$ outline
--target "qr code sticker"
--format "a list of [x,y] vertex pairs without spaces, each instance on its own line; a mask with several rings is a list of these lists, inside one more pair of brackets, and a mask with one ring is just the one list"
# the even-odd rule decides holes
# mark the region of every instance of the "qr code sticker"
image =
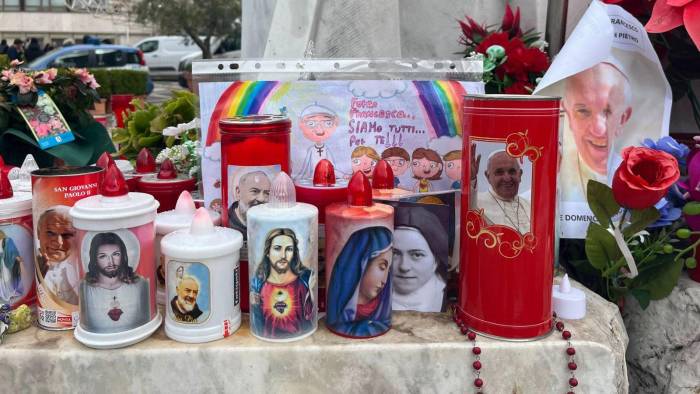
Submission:
[[46,310],[40,310],[40,313],[39,318],[41,322],[46,323],[51,323],[55,324],[57,321],[57,313],[56,311]]

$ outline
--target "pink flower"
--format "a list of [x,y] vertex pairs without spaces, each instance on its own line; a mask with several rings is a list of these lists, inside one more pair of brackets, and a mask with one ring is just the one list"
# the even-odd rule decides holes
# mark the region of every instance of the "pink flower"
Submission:
[[654,5],[651,16],[644,29],[651,33],[663,33],[679,26],[684,25],[690,37],[700,51],[700,0],[657,0]]
[[80,69],[76,69],[74,72],[76,76],[80,79],[82,83],[88,86],[93,89],[100,87],[100,86],[96,81],[93,75],[88,72],[86,68],[82,68]]
[[35,76],[35,83],[40,84],[51,84],[55,79],[57,75],[57,70],[56,68],[52,68],[38,73]]
[[18,71],[13,74],[10,79],[10,84],[13,85],[18,86],[20,94],[26,94],[32,91],[36,91],[36,86],[34,85],[34,81],[32,77],[21,71]]
[[5,81],[9,81],[14,73],[12,70],[8,69],[1,71],[2,78],[1,76],[1,79]]
[[37,127],[35,127],[35,131],[37,135],[37,136],[42,137],[49,135],[50,130],[50,126],[47,124],[41,124]]
[[24,61],[20,61],[16,59],[14,60],[12,60],[10,64],[11,67],[15,68],[24,63],[22,62]]

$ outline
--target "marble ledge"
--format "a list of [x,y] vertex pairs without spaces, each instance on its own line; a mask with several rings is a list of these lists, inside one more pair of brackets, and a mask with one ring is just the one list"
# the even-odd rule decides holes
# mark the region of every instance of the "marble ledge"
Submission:
[[[261,342],[250,335],[246,318],[235,334],[223,340],[197,345],[179,343],[168,339],[161,328],[148,340],[125,349],[113,350],[95,350],[87,348],[73,339],[72,332],[52,332],[34,328],[8,336],[0,349],[0,381],[8,393],[55,392],[59,393],[92,392],[153,392],[186,393],[200,392],[289,393],[460,393],[474,392],[471,347],[446,314],[401,313],[395,313],[393,330],[383,336],[367,340],[351,340],[331,334],[320,322],[318,332],[303,341],[282,344]],[[479,337],[485,393],[562,393],[568,391],[566,343],[557,332],[536,342],[507,342]],[[578,367],[576,375],[580,383],[576,393],[626,393],[628,389],[625,355],[628,340],[620,315],[615,306],[588,292],[588,315],[584,320],[565,322],[572,332]]]

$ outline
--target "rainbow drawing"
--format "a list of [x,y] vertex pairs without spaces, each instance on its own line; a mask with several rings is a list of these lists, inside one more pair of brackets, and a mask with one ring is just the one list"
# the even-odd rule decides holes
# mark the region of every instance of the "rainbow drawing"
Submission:
[[268,100],[279,86],[284,84],[277,81],[238,81],[231,84],[222,94],[219,98],[210,118],[207,135],[206,146],[220,140],[220,135],[218,125],[219,119],[242,115],[258,114]]
[[441,81],[413,81],[413,84],[419,96],[423,113],[429,133],[437,137],[448,136],[452,137],[462,135],[461,113],[462,109],[463,96],[467,93],[463,85],[458,81],[451,81],[443,80]]

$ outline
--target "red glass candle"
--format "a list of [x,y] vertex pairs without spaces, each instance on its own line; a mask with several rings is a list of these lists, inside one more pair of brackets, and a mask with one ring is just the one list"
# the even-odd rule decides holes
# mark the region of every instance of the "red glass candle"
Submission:
[[[239,230],[247,241],[246,212],[250,207],[268,202],[272,178],[281,171],[290,172],[290,144],[291,122],[287,117],[280,115],[250,115],[223,119],[219,121],[221,145],[222,215],[222,225]],[[247,246],[244,242],[241,257],[240,288],[248,289],[247,254]],[[244,312],[248,312],[248,292],[241,292],[241,307]]]
[[159,172],[154,175],[146,175],[138,179],[137,188],[140,192],[151,194],[160,204],[157,212],[162,212],[174,209],[176,205],[178,196],[184,191],[193,191],[196,187],[196,179],[180,175],[178,175],[174,166],[170,160],[166,159],[161,165]]
[[464,100],[463,161],[461,227],[460,290],[457,312],[460,319],[469,327],[484,334],[511,339],[531,339],[547,334],[552,329],[552,288],[554,259],[556,191],[558,152],[559,99],[550,97],[499,95],[467,95]]

